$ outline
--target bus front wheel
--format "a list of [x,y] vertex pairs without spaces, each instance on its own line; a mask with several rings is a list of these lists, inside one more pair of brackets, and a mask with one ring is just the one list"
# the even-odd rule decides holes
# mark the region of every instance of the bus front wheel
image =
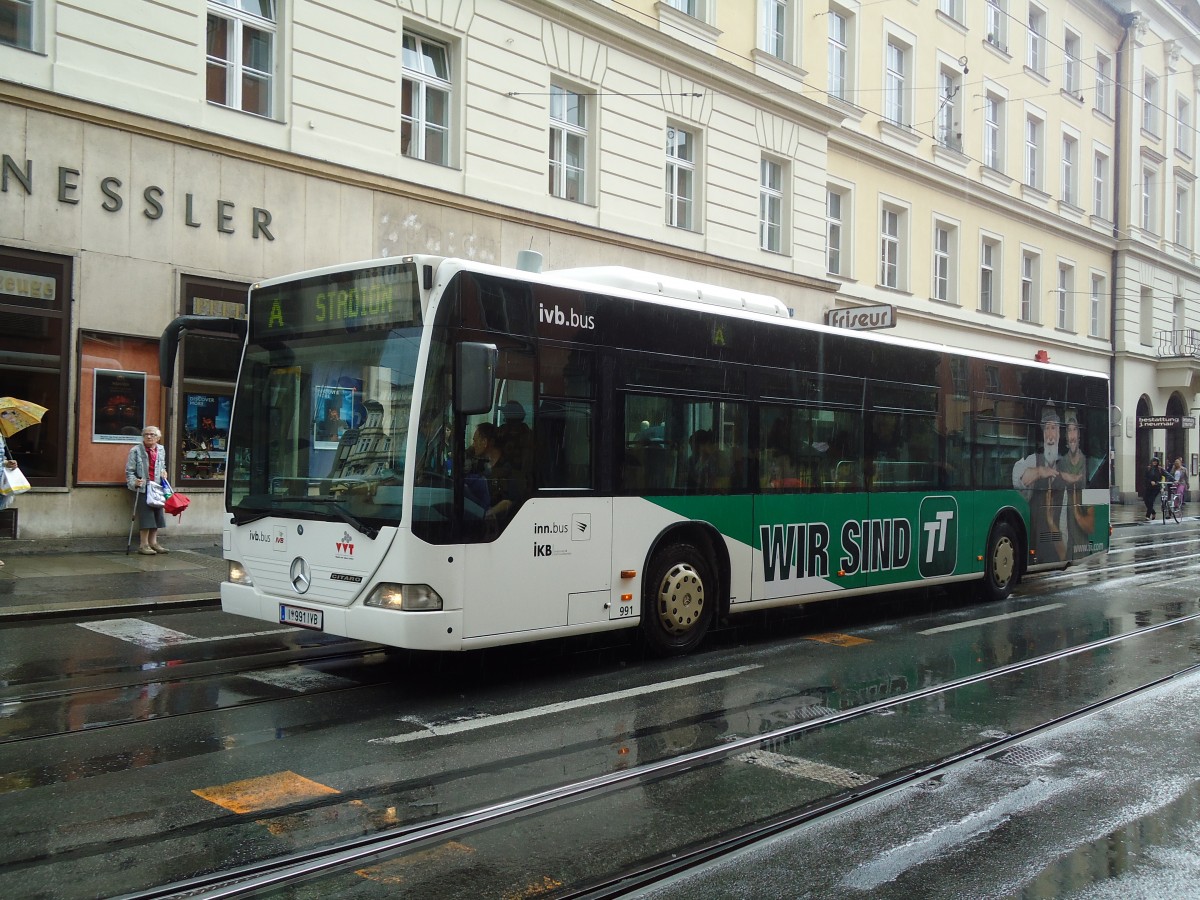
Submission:
[[1020,577],[1020,546],[1016,533],[1010,524],[1001,521],[995,525],[989,538],[985,560],[985,570],[982,592],[983,599],[989,601],[998,601],[1006,599],[1013,591]]
[[716,578],[704,555],[694,546],[683,542],[669,546],[655,554],[651,562],[644,588],[643,633],[650,648],[660,655],[678,655],[692,651],[703,639],[712,620],[716,597]]

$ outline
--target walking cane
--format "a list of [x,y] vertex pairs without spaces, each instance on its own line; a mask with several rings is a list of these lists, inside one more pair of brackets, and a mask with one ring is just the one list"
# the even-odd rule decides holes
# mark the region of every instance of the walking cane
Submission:
[[131,511],[130,527],[125,554],[129,555],[131,549],[132,533],[136,519],[136,509],[138,496],[139,492],[135,491],[133,493],[133,508]]

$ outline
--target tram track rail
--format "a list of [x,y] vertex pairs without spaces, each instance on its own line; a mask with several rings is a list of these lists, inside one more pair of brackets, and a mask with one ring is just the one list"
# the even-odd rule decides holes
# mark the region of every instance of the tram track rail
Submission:
[[[706,748],[449,815],[125,895],[126,900],[185,897],[224,898],[252,896],[294,886],[397,855],[415,853],[489,829],[509,827],[530,816],[589,802],[635,786],[691,774],[753,751],[787,745],[802,736],[853,723],[956,692],[1110,648],[1125,642],[1200,623],[1200,613],[1193,613],[910,692]],[[613,898],[654,885],[796,827],[847,810],[876,797],[931,778],[950,769],[1001,752],[1032,737],[1121,702],[1200,669],[1194,662],[1049,717],[1025,729],[1000,735],[885,774],[856,787],[837,792],[707,839],[665,849],[658,856],[581,882],[556,886],[553,897]]]

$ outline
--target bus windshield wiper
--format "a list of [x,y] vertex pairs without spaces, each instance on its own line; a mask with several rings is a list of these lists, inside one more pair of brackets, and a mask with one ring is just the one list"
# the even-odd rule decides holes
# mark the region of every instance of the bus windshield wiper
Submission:
[[[328,506],[340,519],[353,527],[361,533],[373,539],[378,535],[379,528],[367,525],[343,507],[339,498],[330,496],[277,496],[272,498],[272,503],[277,506],[290,505],[321,505]],[[268,512],[259,517],[263,517],[272,514]]]

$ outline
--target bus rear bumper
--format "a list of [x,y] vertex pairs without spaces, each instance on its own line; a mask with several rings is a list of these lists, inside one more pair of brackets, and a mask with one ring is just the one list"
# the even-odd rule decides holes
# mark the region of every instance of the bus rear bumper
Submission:
[[284,599],[260,594],[254,587],[224,582],[221,586],[221,605],[224,612],[283,625],[281,605],[321,613],[320,632],[399,648],[438,651],[462,651],[462,610],[408,612],[366,607],[357,604],[348,608],[307,601],[302,597]]

